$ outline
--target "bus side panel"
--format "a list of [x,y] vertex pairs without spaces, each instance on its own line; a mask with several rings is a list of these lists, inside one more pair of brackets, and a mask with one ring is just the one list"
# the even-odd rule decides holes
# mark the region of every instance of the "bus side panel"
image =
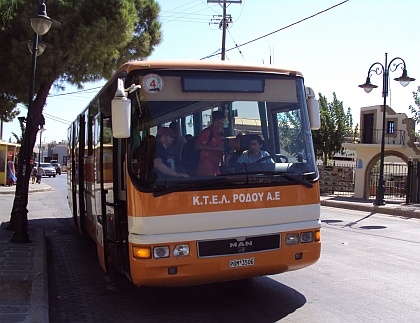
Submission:
[[87,233],[92,237],[92,239],[96,240],[96,210],[94,190],[95,186],[94,185],[94,160],[93,156],[85,157],[84,163],[85,165],[84,173],[85,181],[85,190],[84,190],[86,210],[86,219],[85,224]]

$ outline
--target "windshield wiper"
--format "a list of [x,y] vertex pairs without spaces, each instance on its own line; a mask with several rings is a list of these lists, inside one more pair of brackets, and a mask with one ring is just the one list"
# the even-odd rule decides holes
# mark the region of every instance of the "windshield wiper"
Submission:
[[313,184],[308,181],[301,178],[300,176],[304,176],[306,174],[299,175],[291,173],[267,171],[266,172],[257,171],[253,172],[245,172],[222,175],[220,177],[212,178],[211,180],[207,179],[190,181],[175,182],[171,182],[171,186],[166,186],[157,188],[153,191],[154,198],[175,192],[189,190],[196,188],[204,189],[217,186],[221,187],[221,184],[227,185],[231,185],[235,182],[243,184],[257,183],[264,179],[269,179],[272,181],[279,181],[282,177],[294,182],[301,184],[308,188],[312,188]]
[[194,181],[184,179],[182,182],[178,181],[170,182],[166,182],[166,185],[170,184],[172,186],[167,186],[157,188],[153,192],[153,196],[156,197],[162,196],[168,194],[175,192],[181,191],[188,190],[199,187],[209,187],[217,185],[220,185],[220,182],[226,180],[222,177],[218,178],[212,178],[211,182],[207,179],[199,180],[194,179]]
[[278,179],[282,177],[294,182],[304,185],[305,187],[312,188],[313,184],[306,180],[299,177],[303,175],[300,175],[289,172],[267,171],[261,172],[263,171],[255,171],[253,172],[245,172],[230,174],[225,176],[227,180],[234,180],[235,177],[245,176],[244,181],[249,182],[255,182],[259,178],[267,178],[271,177],[272,181],[278,181]]
[[295,175],[289,174],[285,173],[287,174],[282,174],[283,176],[291,181],[294,181],[298,183],[303,185],[308,188],[312,188],[313,186],[313,184],[308,181],[298,177],[300,175]]

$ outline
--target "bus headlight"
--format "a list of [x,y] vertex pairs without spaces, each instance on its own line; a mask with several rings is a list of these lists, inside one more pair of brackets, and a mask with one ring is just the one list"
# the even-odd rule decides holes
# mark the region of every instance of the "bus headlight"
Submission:
[[190,254],[190,250],[188,245],[177,245],[174,247],[173,254],[175,257],[188,256]]
[[295,245],[299,243],[299,235],[296,233],[292,233],[294,234],[287,234],[285,240],[286,245]]
[[159,258],[165,258],[169,257],[170,249],[169,251],[169,246],[161,246],[157,247],[154,247],[153,250],[153,254],[154,258],[158,259]]
[[304,232],[300,234],[300,239],[301,243],[308,243],[313,241],[314,237],[313,232]]

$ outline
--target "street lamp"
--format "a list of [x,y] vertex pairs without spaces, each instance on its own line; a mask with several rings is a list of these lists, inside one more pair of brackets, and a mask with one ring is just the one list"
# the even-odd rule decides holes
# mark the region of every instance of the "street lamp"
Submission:
[[36,69],[36,58],[41,54],[41,50],[43,46],[39,45],[39,37],[47,33],[51,27],[59,27],[60,23],[48,17],[46,13],[46,6],[43,0],[38,0],[37,15],[22,19],[23,22],[31,25],[34,31],[34,35],[32,45],[32,64],[29,95],[29,101],[26,127],[18,163],[18,177],[16,188],[16,198],[18,204],[16,210],[12,210],[12,219],[14,220],[11,226],[14,230],[11,243],[27,243],[31,242],[28,232],[27,208],[28,198],[28,188],[29,184],[31,151],[30,146],[30,134],[32,130],[32,111],[34,92],[34,88]]
[[39,158],[38,156],[39,162],[39,166],[41,163],[41,150],[42,138],[42,134],[46,129],[42,126],[38,131],[40,135],[39,150]]
[[400,65],[403,70],[402,76],[394,79],[394,80],[399,81],[402,86],[406,87],[410,82],[416,80],[407,76],[407,73],[405,61],[399,57],[393,58],[387,66],[387,53],[385,53],[385,63],[383,66],[381,63],[377,62],[371,65],[369,69],[367,78],[365,83],[358,86],[364,89],[366,93],[370,93],[373,89],[379,87],[370,83],[370,77],[374,72],[377,75],[383,74],[383,87],[382,94],[384,99],[383,106],[382,135],[380,162],[380,175],[378,188],[374,205],[385,205],[384,196],[385,189],[384,172],[385,143],[386,114],[386,98],[388,95],[389,72],[395,72]]

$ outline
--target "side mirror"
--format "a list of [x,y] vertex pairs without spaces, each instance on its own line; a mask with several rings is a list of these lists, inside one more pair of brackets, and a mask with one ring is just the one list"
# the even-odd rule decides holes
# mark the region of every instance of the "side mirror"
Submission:
[[120,78],[118,81],[118,87],[114,98],[111,103],[112,127],[113,138],[130,138],[131,110],[131,100],[126,97],[123,82]]
[[305,87],[306,97],[306,101],[308,112],[311,129],[312,130],[317,130],[319,129],[321,125],[320,116],[319,105],[318,101],[315,97],[315,94],[312,88],[308,87]]

